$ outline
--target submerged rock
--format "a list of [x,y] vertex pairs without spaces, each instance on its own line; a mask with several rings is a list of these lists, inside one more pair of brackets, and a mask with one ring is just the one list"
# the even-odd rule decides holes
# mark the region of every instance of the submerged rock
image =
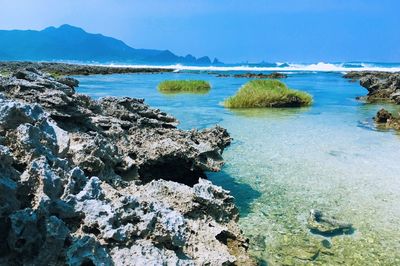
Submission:
[[354,228],[353,228],[352,224],[339,221],[334,217],[328,216],[319,210],[312,209],[309,216],[307,220],[308,226],[312,233],[319,234],[325,236],[333,236],[345,234],[350,234],[354,232]]
[[182,265],[222,265],[237,264],[246,265],[254,263],[247,254],[247,242],[237,225],[238,211],[228,192],[204,179],[204,171],[218,171],[223,163],[221,154],[231,140],[225,129],[216,127],[200,131],[183,131],[176,128],[177,120],[159,110],[150,108],[139,99],[109,97],[96,101],[86,96],[75,93],[74,88],[78,82],[72,79],[56,79],[35,69],[25,69],[0,80],[0,237],[5,241],[0,241],[0,265],[161,265],[165,264]]

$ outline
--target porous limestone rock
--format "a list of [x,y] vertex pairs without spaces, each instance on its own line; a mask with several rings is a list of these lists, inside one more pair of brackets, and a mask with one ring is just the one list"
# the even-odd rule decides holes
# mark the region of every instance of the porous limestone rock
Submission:
[[144,105],[143,100],[126,98],[107,98],[97,101],[74,92],[75,81],[69,79],[56,79],[35,69],[26,69],[12,73],[9,77],[0,79],[0,169],[0,239],[0,265],[229,265],[233,264],[250,265],[254,262],[247,255],[247,242],[237,225],[238,211],[228,192],[204,179],[204,171],[218,171],[223,163],[221,152],[231,141],[225,129],[217,127],[200,131],[183,131],[176,128],[177,121],[173,117]]

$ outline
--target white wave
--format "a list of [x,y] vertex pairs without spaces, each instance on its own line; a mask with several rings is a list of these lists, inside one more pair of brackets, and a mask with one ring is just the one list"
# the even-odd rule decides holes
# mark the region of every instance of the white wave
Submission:
[[[186,70],[193,71],[274,71],[285,72],[289,71],[294,72],[338,72],[361,71],[377,71],[396,72],[400,72],[400,65],[395,67],[387,67],[361,63],[356,67],[344,67],[345,63],[337,64],[320,62],[315,64],[289,64],[285,67],[261,67],[244,65],[236,66],[188,66],[179,64],[171,65],[137,65],[115,64],[109,64],[106,66],[115,67],[147,68],[172,69],[177,72]],[[99,65],[105,65],[103,64],[96,64]]]

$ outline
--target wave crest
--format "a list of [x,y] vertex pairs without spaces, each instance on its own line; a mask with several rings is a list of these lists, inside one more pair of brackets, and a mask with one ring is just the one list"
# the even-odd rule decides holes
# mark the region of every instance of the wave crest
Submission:
[[186,70],[193,71],[258,71],[285,72],[289,71],[294,72],[338,72],[361,71],[375,71],[396,72],[400,72],[400,63],[393,64],[379,63],[359,63],[355,62],[345,63],[328,63],[322,62],[311,64],[300,64],[276,62],[274,66],[240,65],[214,66],[188,66],[180,64],[168,65],[139,65],[117,64],[111,64],[107,66],[121,67],[144,68],[153,68],[172,69],[177,72]]

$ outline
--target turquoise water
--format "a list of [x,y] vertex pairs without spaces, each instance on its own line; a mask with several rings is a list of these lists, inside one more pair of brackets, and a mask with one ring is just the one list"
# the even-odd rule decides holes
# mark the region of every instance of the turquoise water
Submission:
[[[145,99],[147,103],[173,115],[181,121],[180,127],[186,129],[207,127],[218,124],[228,129],[234,140],[233,144],[224,152],[226,164],[221,172],[207,175],[213,182],[231,191],[241,211],[240,227],[250,239],[250,252],[261,261],[270,265],[318,264],[385,265],[400,265],[400,165],[397,160],[400,149],[400,136],[391,131],[375,130],[372,118],[382,104],[365,104],[355,100],[356,96],[363,95],[367,92],[356,83],[351,83],[341,77],[342,73],[318,72],[293,72],[285,81],[290,87],[306,91],[313,95],[315,103],[311,108],[230,111],[220,105],[223,99],[235,93],[248,79],[218,78],[210,74],[183,73],[141,74],[79,77],[81,84],[77,91],[94,97],[113,96],[127,96]],[[305,222],[311,208],[320,209],[354,225],[356,230],[353,235],[328,238],[310,234]],[[173,96],[160,94],[156,88],[158,83],[166,79],[202,79],[210,82],[213,90],[207,95],[182,94]],[[395,112],[399,107],[384,105]]]

